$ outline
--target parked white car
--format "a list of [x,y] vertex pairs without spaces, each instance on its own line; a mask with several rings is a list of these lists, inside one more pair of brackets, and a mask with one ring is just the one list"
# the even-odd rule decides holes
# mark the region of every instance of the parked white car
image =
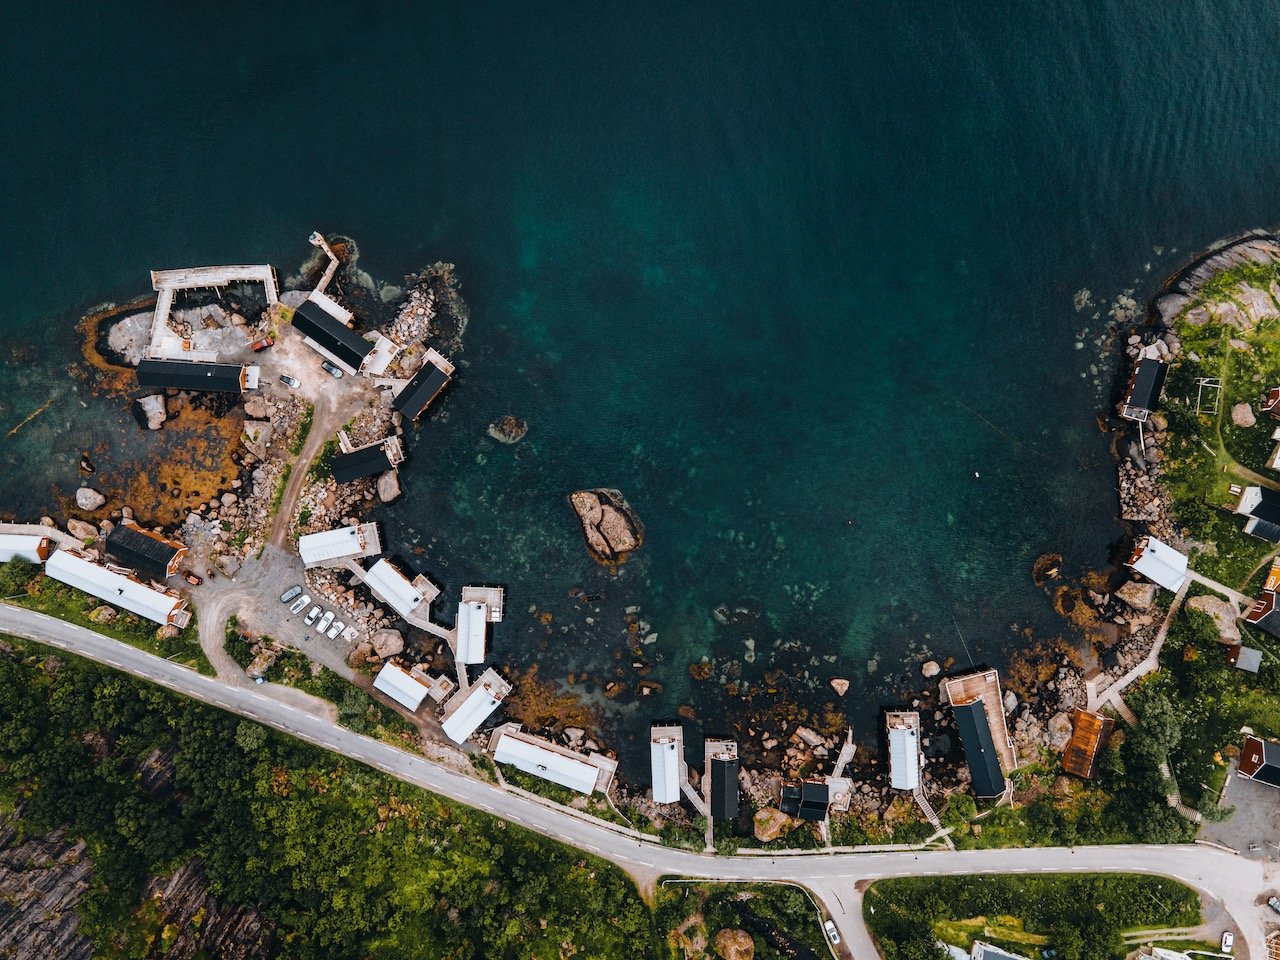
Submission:
[[830,919],[824,922],[823,927],[824,932],[832,945],[837,945],[841,943],[841,938],[833,921]]
[[335,621],[328,631],[327,635],[329,639],[335,639],[342,633],[346,626],[344,622],[340,621]]
[[1232,953],[1234,944],[1234,934],[1230,931],[1226,931],[1222,934],[1220,946],[1223,953]]
[[317,626],[317,633],[324,633],[330,626],[333,623],[335,616],[332,611],[326,611]]
[[290,613],[295,614],[299,613],[311,603],[310,595],[304,594],[298,597],[290,607]]
[[312,607],[304,619],[304,623],[309,626],[315,623],[318,617],[320,616],[322,608],[318,605]]

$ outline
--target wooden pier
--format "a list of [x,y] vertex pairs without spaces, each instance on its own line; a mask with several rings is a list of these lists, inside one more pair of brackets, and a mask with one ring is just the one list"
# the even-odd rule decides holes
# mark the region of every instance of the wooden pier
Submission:
[[189,289],[211,289],[218,290],[235,283],[259,283],[263,285],[268,305],[276,304],[280,298],[275,268],[269,265],[234,265],[230,266],[206,266],[167,270],[151,270],[151,282],[158,295],[152,325],[148,355],[158,358],[177,358],[196,359],[182,340],[168,329],[168,319],[178,291]]

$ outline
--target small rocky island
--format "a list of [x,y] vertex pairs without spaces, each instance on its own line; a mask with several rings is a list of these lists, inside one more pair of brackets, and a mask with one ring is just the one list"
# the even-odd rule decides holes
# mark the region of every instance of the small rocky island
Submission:
[[599,563],[614,564],[625,562],[628,555],[643,544],[645,531],[642,523],[619,490],[607,488],[577,491],[569,495],[569,500],[579,518],[590,553]]

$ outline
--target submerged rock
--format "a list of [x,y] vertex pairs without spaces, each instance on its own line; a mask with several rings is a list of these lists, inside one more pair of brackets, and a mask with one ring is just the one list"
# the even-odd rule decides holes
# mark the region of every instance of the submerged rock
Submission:
[[163,394],[153,394],[134,401],[140,417],[148,430],[159,430],[167,418],[166,402]]
[[105,496],[101,493],[89,487],[80,487],[77,491],[75,497],[76,504],[79,509],[87,511],[93,511],[102,507],[106,502]]
[[570,493],[570,502],[579,518],[589,550],[595,559],[604,563],[622,563],[630,553],[643,545],[644,527],[619,490],[603,488]]
[[513,444],[519,442],[528,433],[528,425],[526,421],[507,414],[490,423],[487,429],[488,435],[497,441],[507,444]]

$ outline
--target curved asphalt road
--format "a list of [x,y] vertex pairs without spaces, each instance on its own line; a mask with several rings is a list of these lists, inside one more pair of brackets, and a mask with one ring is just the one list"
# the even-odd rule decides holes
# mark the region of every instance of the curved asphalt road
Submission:
[[1265,934],[1271,917],[1263,895],[1276,880],[1276,868],[1203,845],[1078,847],[922,852],[715,856],[673,849],[601,822],[585,819],[555,805],[546,805],[356,733],[294,705],[276,699],[263,688],[231,686],[82,627],[22,608],[0,604],[0,632],[44,643],[111,666],[193,698],[249,718],[433,792],[516,823],[609,860],[647,883],[664,874],[730,881],[785,881],[803,883],[822,902],[840,928],[848,954],[858,960],[875,960],[877,953],[861,919],[861,890],[867,881],[888,877],[992,873],[1118,871],[1151,873],[1179,879],[1220,901],[1239,929],[1237,956],[1251,960],[1266,960]]

